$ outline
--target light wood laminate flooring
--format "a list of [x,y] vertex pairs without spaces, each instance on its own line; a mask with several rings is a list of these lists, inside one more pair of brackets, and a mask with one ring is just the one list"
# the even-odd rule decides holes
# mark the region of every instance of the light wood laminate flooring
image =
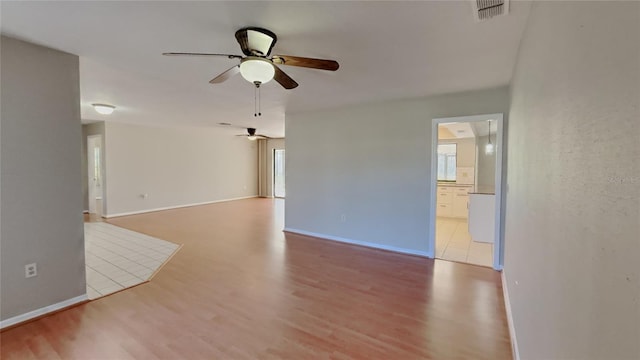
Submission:
[[6,331],[1,334],[1,354],[3,359],[410,359],[510,359],[511,351],[499,273],[487,268],[405,255],[282,233],[284,208],[282,200],[256,198],[112,219],[110,223],[185,246],[162,268],[152,281]]

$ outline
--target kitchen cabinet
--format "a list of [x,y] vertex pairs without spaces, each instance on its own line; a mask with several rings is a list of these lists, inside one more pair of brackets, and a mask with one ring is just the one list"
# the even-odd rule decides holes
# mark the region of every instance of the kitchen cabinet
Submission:
[[472,190],[472,186],[466,185],[462,186],[460,185],[439,185],[437,187],[437,193],[436,212],[437,216],[445,217],[468,218],[468,193]]

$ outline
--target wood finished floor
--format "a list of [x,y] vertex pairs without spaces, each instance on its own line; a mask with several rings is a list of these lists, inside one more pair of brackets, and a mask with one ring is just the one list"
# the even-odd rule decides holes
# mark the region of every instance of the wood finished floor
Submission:
[[112,219],[109,223],[185,245],[150,282],[6,331],[1,334],[1,358],[8,359],[319,359],[511,359],[511,351],[499,273],[487,268],[438,260],[432,260],[282,233],[283,200],[250,199]]

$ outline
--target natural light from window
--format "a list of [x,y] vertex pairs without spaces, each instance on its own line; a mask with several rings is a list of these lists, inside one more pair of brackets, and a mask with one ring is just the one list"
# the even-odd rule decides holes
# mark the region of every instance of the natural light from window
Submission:
[[456,181],[456,159],[457,145],[453,143],[451,144],[438,144],[437,151],[437,181]]

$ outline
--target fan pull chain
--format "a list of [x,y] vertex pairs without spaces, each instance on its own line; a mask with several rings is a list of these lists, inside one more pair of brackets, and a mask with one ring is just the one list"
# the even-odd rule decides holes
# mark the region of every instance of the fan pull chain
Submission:
[[258,116],[261,116],[261,91],[259,86],[258,89]]
[[260,107],[260,82],[256,81],[255,83],[254,81],[255,86],[254,93],[254,117],[256,117],[261,116]]

